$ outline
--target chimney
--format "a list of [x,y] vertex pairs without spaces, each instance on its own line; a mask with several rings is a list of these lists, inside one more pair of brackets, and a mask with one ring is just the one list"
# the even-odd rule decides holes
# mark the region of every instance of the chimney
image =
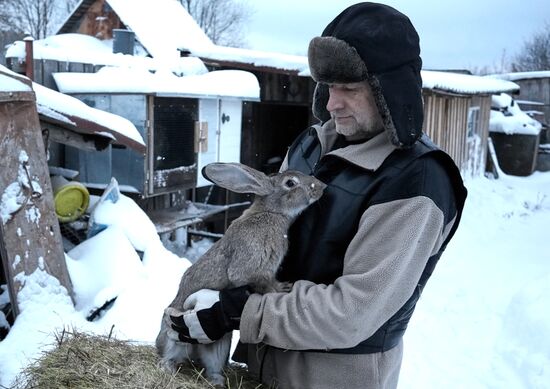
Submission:
[[33,43],[34,39],[30,36],[28,36],[23,39],[25,43],[25,49],[26,53],[25,62],[25,74],[30,80],[34,80],[34,70],[33,65],[34,67]]
[[119,53],[133,55],[134,51],[135,33],[131,31],[124,29],[113,29],[113,53]]

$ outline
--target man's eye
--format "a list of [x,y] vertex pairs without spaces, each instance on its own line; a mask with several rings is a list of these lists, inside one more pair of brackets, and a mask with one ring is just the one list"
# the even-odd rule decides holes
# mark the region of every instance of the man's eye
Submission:
[[296,182],[291,179],[289,179],[285,182],[285,186],[289,187],[287,188],[291,188],[294,187],[296,184]]

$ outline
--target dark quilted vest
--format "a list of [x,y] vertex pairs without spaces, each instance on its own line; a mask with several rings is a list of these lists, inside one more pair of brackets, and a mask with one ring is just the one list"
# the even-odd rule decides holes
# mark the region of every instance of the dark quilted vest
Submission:
[[[448,155],[442,152],[425,137],[410,149],[394,151],[375,172],[363,169],[336,156],[326,155],[320,160],[321,147],[315,130],[312,128],[301,135],[290,148],[288,155],[288,168],[315,176],[328,185],[322,198],[301,214],[289,231],[290,248],[279,270],[278,278],[285,281],[308,280],[316,283],[331,284],[342,274],[344,254],[357,229],[361,217],[367,208],[380,200],[380,191],[384,191],[386,181],[390,180],[416,159],[429,154],[440,161],[448,172],[454,185],[454,200],[452,208],[445,217],[446,224],[459,212],[455,226],[457,226],[465,196],[465,192],[458,170]],[[401,309],[370,337],[353,348],[327,351],[329,352],[363,354],[385,351],[396,346],[403,335],[423,287],[445,247],[454,232],[454,228],[439,253],[430,258],[414,293]],[[389,201],[393,200],[391,192],[381,196]],[[447,198],[453,198],[452,192]]]

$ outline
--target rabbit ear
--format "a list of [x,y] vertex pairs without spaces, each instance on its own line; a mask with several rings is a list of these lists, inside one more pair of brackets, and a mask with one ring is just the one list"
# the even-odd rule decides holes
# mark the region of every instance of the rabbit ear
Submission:
[[253,193],[262,196],[264,196],[272,192],[272,187],[270,179],[263,173],[245,165],[237,163],[211,163],[204,167],[202,171],[203,176],[219,186],[237,193]]

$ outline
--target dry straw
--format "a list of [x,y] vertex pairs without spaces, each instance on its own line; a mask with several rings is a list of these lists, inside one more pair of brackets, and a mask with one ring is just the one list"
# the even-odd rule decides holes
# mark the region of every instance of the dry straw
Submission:
[[[57,344],[51,351],[47,351],[34,363],[28,366],[18,378],[12,389],[62,389],[67,388],[90,389],[213,389],[212,385],[208,383],[199,370],[191,366],[183,367],[175,374],[171,374],[158,367],[159,359],[153,346],[136,344],[111,337],[86,334],[74,330],[70,331],[63,330],[63,332],[56,334]],[[251,378],[243,368],[232,365],[225,369],[227,388],[232,389],[248,389],[265,388]]]

